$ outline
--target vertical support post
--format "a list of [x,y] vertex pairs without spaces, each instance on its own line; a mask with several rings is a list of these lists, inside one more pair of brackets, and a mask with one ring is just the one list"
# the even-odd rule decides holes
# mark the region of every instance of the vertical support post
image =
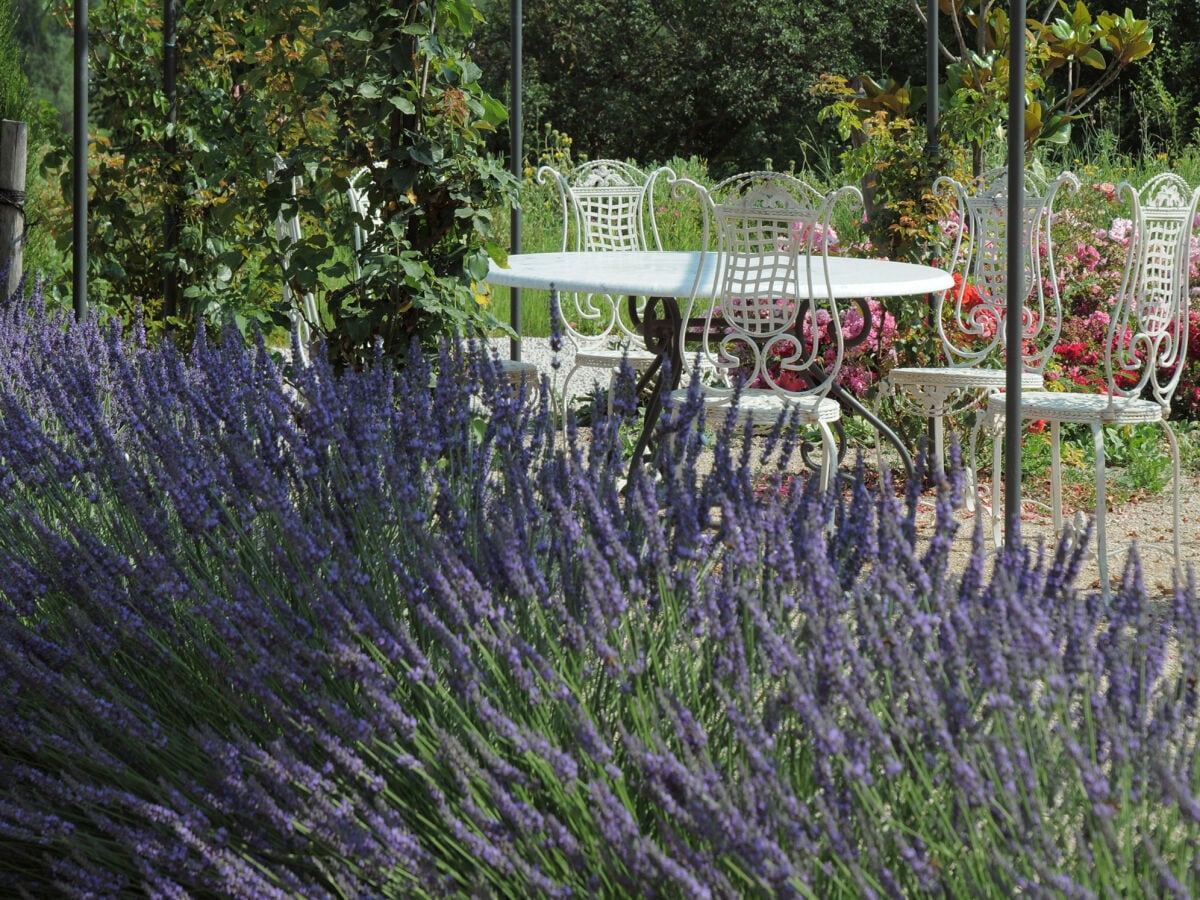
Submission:
[[[523,17],[522,0],[511,0],[511,33],[510,142],[511,172],[520,181],[523,177],[523,145],[522,73],[523,57],[522,22]],[[510,324],[519,337],[522,329],[521,288],[510,288]],[[522,218],[519,206],[514,205],[511,212],[511,253],[521,252],[522,236]],[[514,360],[521,360],[520,340],[514,338],[510,342],[510,357]]]
[[1025,296],[1024,202],[1025,82],[1026,59],[1025,46],[1026,0],[1013,0],[1010,11],[1010,63],[1007,160],[1008,164],[1007,257],[1006,374],[1005,464],[1005,548],[1015,550],[1020,538],[1021,504],[1021,438],[1022,434],[1021,397],[1023,307]]
[[[926,156],[932,163],[938,156],[939,80],[939,0],[928,0],[926,13],[927,35],[926,80],[927,85],[926,108],[926,127],[927,133]],[[932,420],[929,424],[930,435],[935,445],[933,471],[941,472],[945,468],[941,447],[940,421],[936,426]],[[926,328],[935,329],[938,296],[934,292],[926,296],[927,308]]]
[[[163,78],[164,92],[167,102],[167,132],[164,144],[168,172],[173,171],[173,164],[178,148],[176,126],[178,118],[177,81],[177,61],[178,57],[176,43],[177,17],[177,0],[164,0],[163,31]],[[176,201],[174,178],[168,178],[170,190],[164,214],[164,262],[163,267],[164,317],[178,316],[179,308],[179,293],[178,270],[174,254],[178,244],[178,231],[179,211]]]
[[88,192],[87,188],[88,162],[88,0],[74,0],[74,48],[73,161],[73,305],[76,320],[84,318],[87,313],[87,294]]
[[927,83],[926,116],[927,139],[926,152],[932,158],[938,148],[937,131],[939,111],[939,69],[938,60],[940,47],[939,38],[939,0],[929,0],[927,7],[927,45],[926,74]]
[[17,289],[23,270],[23,245],[25,229],[24,201],[27,160],[27,125],[24,121],[2,120],[0,124],[0,273],[7,267],[8,273],[4,283],[0,285],[0,300],[7,300]]

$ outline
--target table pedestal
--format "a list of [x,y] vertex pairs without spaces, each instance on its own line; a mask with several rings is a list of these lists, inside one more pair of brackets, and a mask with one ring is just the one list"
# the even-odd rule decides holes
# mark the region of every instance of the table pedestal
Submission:
[[[706,317],[690,318],[685,323],[676,297],[649,297],[642,313],[639,317],[635,296],[627,300],[631,321],[640,332],[648,350],[655,354],[655,359],[637,381],[638,397],[648,390],[643,427],[634,450],[634,461],[643,461],[653,435],[653,430],[661,413],[664,394],[679,388],[684,363],[679,337],[683,331],[685,345],[690,342],[699,345],[706,327],[713,329]],[[862,417],[897,450],[909,481],[914,477],[914,466],[910,455],[898,435],[856,397],[835,383],[829,390],[829,396],[838,402],[846,412]],[[871,310],[865,300],[857,299],[852,301],[858,308],[863,325],[855,336],[845,341],[845,350],[852,350],[868,338],[872,324]],[[839,422],[836,426],[839,446],[839,465],[845,450],[844,430]],[[807,457],[810,446],[806,443],[800,450],[808,468],[816,469],[816,465]],[[715,317],[713,321],[719,329],[720,320]]]

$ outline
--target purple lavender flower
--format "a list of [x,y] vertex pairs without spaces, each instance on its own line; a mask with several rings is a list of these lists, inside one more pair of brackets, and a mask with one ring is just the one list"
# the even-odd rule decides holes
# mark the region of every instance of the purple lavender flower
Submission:
[[698,396],[663,412],[651,465],[629,467],[618,426],[635,414],[628,383],[610,422],[587,433],[572,422],[555,435],[544,385],[520,397],[481,348],[448,343],[436,354],[336,374],[317,352],[310,367],[282,368],[263,342],[218,341],[202,331],[187,354],[116,327],[47,316],[39,292],[0,308],[0,719],[0,888],[58,895],[387,896],[749,896],[1196,893],[1197,797],[1200,615],[1190,579],[1169,604],[1148,604],[1135,556],[1112,608],[1073,588],[1083,544],[1072,538],[1052,551],[1022,546],[990,562],[977,529],[974,556],[960,573],[948,566],[960,473],[935,484],[935,536],[918,538],[915,495],[867,488],[862,463],[830,493],[798,476],[785,496],[761,489],[760,472],[781,485],[795,430],[781,421],[759,456],[732,423],[719,423],[711,474],[699,467],[704,440]]

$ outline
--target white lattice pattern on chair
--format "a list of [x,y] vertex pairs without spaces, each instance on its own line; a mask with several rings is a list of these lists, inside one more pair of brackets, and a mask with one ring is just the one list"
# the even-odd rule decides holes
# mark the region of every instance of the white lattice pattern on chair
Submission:
[[[851,186],[824,194],[784,172],[748,172],[728,179],[707,190],[688,178],[675,182],[673,192],[692,190],[704,200],[704,247],[708,246],[709,227],[715,228],[718,257],[712,285],[697,285],[683,320],[702,323],[699,362],[706,408],[721,409],[756,425],[772,424],[785,412],[796,422],[818,426],[822,447],[821,483],[829,485],[838,454],[831,426],[841,418],[840,404],[827,396],[838,375],[845,353],[840,316],[829,276],[829,249],[824,237],[830,233],[834,208],[851,197],[861,204],[861,194]],[[685,328],[679,338],[682,359],[696,358],[686,345],[695,338]],[[685,389],[672,394],[675,404],[685,401]]]

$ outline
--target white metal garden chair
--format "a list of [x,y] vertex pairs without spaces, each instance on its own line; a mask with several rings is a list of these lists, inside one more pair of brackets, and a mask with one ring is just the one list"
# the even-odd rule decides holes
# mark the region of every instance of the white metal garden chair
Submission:
[[[314,294],[310,291],[303,291],[298,304],[291,283],[285,278],[282,282],[282,297],[297,333],[302,363],[307,364],[308,345],[311,339],[311,328],[320,321]],[[281,248],[284,269],[288,266],[293,248],[303,238],[298,212],[286,218],[282,213],[277,215],[275,224],[276,240]],[[272,168],[267,174],[267,183],[273,183],[278,173],[286,167],[284,159],[276,154]],[[291,192],[293,197],[299,192],[301,183],[299,176],[293,176],[291,184]]]
[[[704,247],[713,228],[719,255],[713,284],[697,284],[688,302],[679,339],[682,359],[699,364],[705,410],[733,411],[738,423],[771,426],[786,412],[797,424],[816,426],[821,436],[821,485],[830,486],[839,453],[832,428],[841,418],[841,406],[827,395],[840,371],[845,351],[840,317],[829,274],[829,236],[833,212],[842,201],[863,203],[859,189],[850,186],[824,193],[783,172],[748,172],[726,179],[709,190],[686,178],[673,182],[673,193],[690,189],[704,197]],[[685,401],[689,390],[680,387],[669,396],[677,407]],[[699,358],[690,346],[699,340]],[[731,401],[741,388],[736,409]]]
[[352,215],[351,222],[354,250],[353,268],[356,281],[362,277],[362,256],[367,246],[372,230],[378,229],[382,223],[379,215],[370,206],[370,168],[365,166],[356,170],[348,179],[347,198]]
[[[659,167],[648,174],[629,163],[604,159],[586,162],[565,174],[549,166],[541,166],[536,175],[539,184],[551,183],[556,187],[563,217],[562,250],[589,251],[633,251],[662,249],[654,206],[654,187],[660,177],[676,178],[669,167]],[[574,351],[573,361],[560,386],[564,405],[570,401],[570,383],[579,370],[589,367],[610,373],[610,411],[612,396],[612,381],[624,357],[636,373],[646,370],[656,358],[647,348],[622,310],[626,298],[605,294],[561,293],[559,297],[560,320]]]
[[[1111,308],[1104,357],[1104,388],[1092,393],[1058,392],[1022,392],[1020,410],[1021,420],[1049,422],[1051,447],[1051,513],[1056,534],[1063,530],[1060,429],[1063,423],[1086,423],[1092,431],[1095,457],[1095,534],[1101,588],[1107,598],[1110,590],[1107,566],[1105,452],[1102,433],[1105,426],[1156,423],[1163,425],[1171,455],[1174,551],[1177,574],[1183,574],[1180,535],[1180,463],[1177,441],[1168,419],[1172,397],[1184,369],[1188,338],[1189,284],[1189,247],[1200,198],[1200,187],[1193,191],[1179,176],[1169,172],[1150,179],[1140,190],[1125,182],[1118,186],[1118,194],[1127,196],[1132,206],[1131,240],[1121,288]],[[988,397],[987,420],[993,439],[993,531],[999,541],[1003,523],[999,514],[1001,453],[1006,403],[1004,394],[994,393]]]
[[[899,410],[912,411],[933,424],[933,458],[939,467],[944,459],[944,418],[974,410],[980,413],[989,392],[1005,388],[1006,324],[1010,299],[1008,295],[1008,169],[1002,166],[984,173],[967,186],[945,175],[934,182],[934,193],[953,192],[957,228],[948,261],[957,284],[939,296],[932,312],[945,361],[943,365],[893,368],[881,383],[876,407],[891,397]],[[1075,192],[1080,184],[1072,173],[1063,173],[1050,183],[1033,172],[1025,171],[1022,225],[1026,294],[1020,307],[1022,322],[1022,390],[1037,390],[1043,388],[1043,372],[1061,332],[1062,308],[1058,291],[1050,229],[1056,195],[1064,186]],[[978,428],[972,428],[967,464],[969,506],[976,502],[974,463]]]

